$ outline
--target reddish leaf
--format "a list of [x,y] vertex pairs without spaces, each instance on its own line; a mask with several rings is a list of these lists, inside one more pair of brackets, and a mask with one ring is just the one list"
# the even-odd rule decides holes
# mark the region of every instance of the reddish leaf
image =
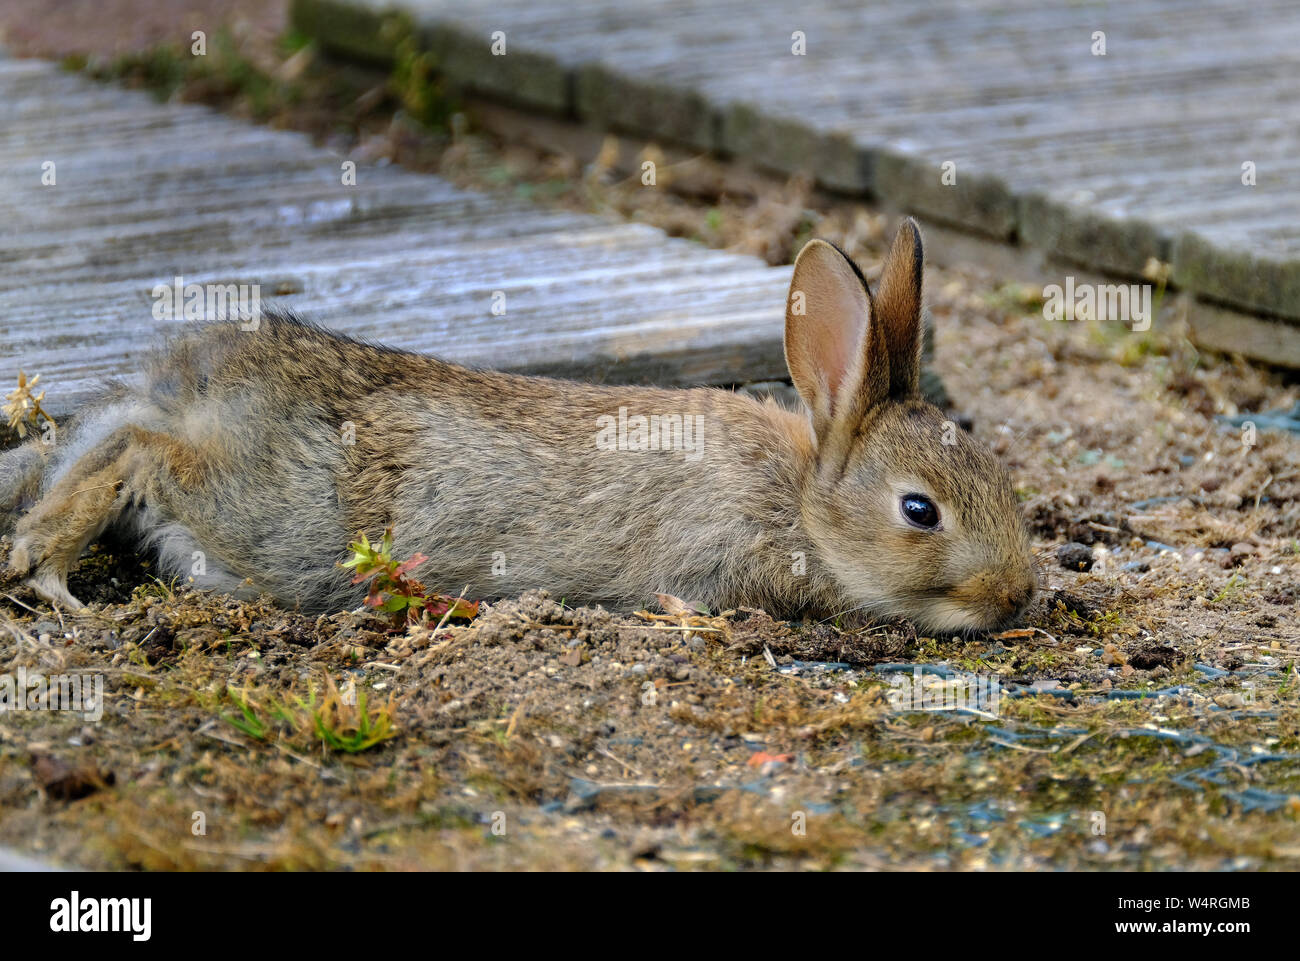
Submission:
[[392,578],[398,578],[428,560],[428,556],[417,552],[406,561],[397,566],[391,573]]

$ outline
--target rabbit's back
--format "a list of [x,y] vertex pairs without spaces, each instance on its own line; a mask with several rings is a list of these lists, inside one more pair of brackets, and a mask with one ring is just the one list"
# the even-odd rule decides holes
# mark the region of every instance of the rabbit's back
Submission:
[[725,573],[747,566],[741,553],[760,552],[785,559],[806,544],[771,544],[773,527],[795,528],[790,427],[798,438],[799,418],[727,392],[598,386],[466,369],[421,355],[360,343],[277,314],[267,314],[254,331],[217,323],[185,333],[148,363],[143,386],[116,398],[84,425],[83,449],[121,423],[134,422],[178,442],[179,455],[153,474],[142,457],[141,492],[120,520],[157,548],[163,573],[226,591],[248,578],[252,588],[315,611],[355,603],[362,593],[337,565],[353,535],[393,527],[398,557],[422,552],[431,559],[415,573],[433,588],[479,596],[505,596],[543,585],[559,595],[617,604],[646,602],[649,591],[667,588],[707,603],[723,604],[742,587]]

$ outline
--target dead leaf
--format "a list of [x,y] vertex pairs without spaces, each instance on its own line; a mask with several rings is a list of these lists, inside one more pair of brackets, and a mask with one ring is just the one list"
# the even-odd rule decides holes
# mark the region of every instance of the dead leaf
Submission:
[[681,599],[667,593],[655,593],[655,596],[664,612],[672,616],[688,617],[696,613],[692,606]]
[[1033,628],[1023,628],[1021,629],[1014,629],[991,635],[991,639],[998,640],[1017,640],[1031,638],[1035,632]]

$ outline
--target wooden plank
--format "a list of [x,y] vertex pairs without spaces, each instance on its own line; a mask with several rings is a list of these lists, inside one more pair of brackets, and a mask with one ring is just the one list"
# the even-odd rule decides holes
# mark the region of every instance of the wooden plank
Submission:
[[[532,206],[513,199],[462,191],[438,178],[386,166],[359,168],[355,187],[342,184],[341,157],[313,146],[300,135],[250,127],[198,106],[159,105],[146,94],[115,89],[64,74],[52,65],[0,60],[0,221],[6,228],[0,251],[0,378],[12,385],[19,370],[41,374],[49,409],[57,415],[76,406],[106,378],[131,374],[141,354],[180,321],[154,319],[152,290],[180,275],[187,283],[258,284],[264,304],[289,307],[334,329],[474,365],[612,381],[649,381],[679,385],[736,383],[784,376],[781,329],[790,270],[667,237],[656,228]],[[42,163],[55,162],[55,185],[42,185]],[[504,294],[505,314],[493,313],[495,293]]]
[[[738,155],[777,171],[809,170],[833,188],[874,195],[892,206],[1114,273],[1138,275],[1149,257],[1175,258],[1175,278],[1196,294],[1293,322],[1300,321],[1300,118],[1295,96],[1300,67],[1300,7],[1291,0],[1270,0],[1244,7],[1236,0],[1127,0],[1047,5],[1033,0],[938,0],[925,4],[864,4],[854,0],[812,0],[795,6],[749,0],[670,0],[652,5],[597,0],[579,5],[551,0],[503,0],[487,5],[447,0],[398,0],[397,6],[420,23],[453,80],[470,89],[553,111],[568,111],[598,125]],[[350,38],[331,26],[336,18],[382,23],[394,0],[294,0],[294,19],[345,51]],[[507,55],[494,57],[488,47],[496,30],[506,34]],[[957,164],[957,185],[940,184],[940,164]],[[1241,163],[1256,163],[1257,185],[1241,184]],[[1106,32],[1106,56],[1092,55],[1094,31]],[[558,72],[570,77],[572,96],[558,99]],[[806,55],[791,54],[793,32],[806,37]],[[542,83],[520,68],[514,56],[528,57]]]

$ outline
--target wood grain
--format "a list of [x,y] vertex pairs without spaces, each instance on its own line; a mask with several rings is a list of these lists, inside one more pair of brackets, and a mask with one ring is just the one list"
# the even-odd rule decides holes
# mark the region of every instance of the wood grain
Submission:
[[[181,321],[154,319],[152,289],[172,282],[258,284],[263,303],[283,305],[334,329],[474,365],[602,380],[724,385],[784,376],[781,334],[789,268],[769,268],[759,260],[707,249],[647,226],[543,209],[518,201],[462,191],[437,178],[390,167],[360,167],[355,187],[342,185],[342,157],[313,146],[301,135],[247,126],[202,107],[158,104],[146,94],[98,85],[41,62],[0,60],[0,379],[12,386],[19,370],[41,375],[51,413],[71,410],[105,378],[131,374],[139,356]],[[55,185],[42,185],[42,163],[54,162]],[[505,295],[505,314],[492,313],[495,291]]]

